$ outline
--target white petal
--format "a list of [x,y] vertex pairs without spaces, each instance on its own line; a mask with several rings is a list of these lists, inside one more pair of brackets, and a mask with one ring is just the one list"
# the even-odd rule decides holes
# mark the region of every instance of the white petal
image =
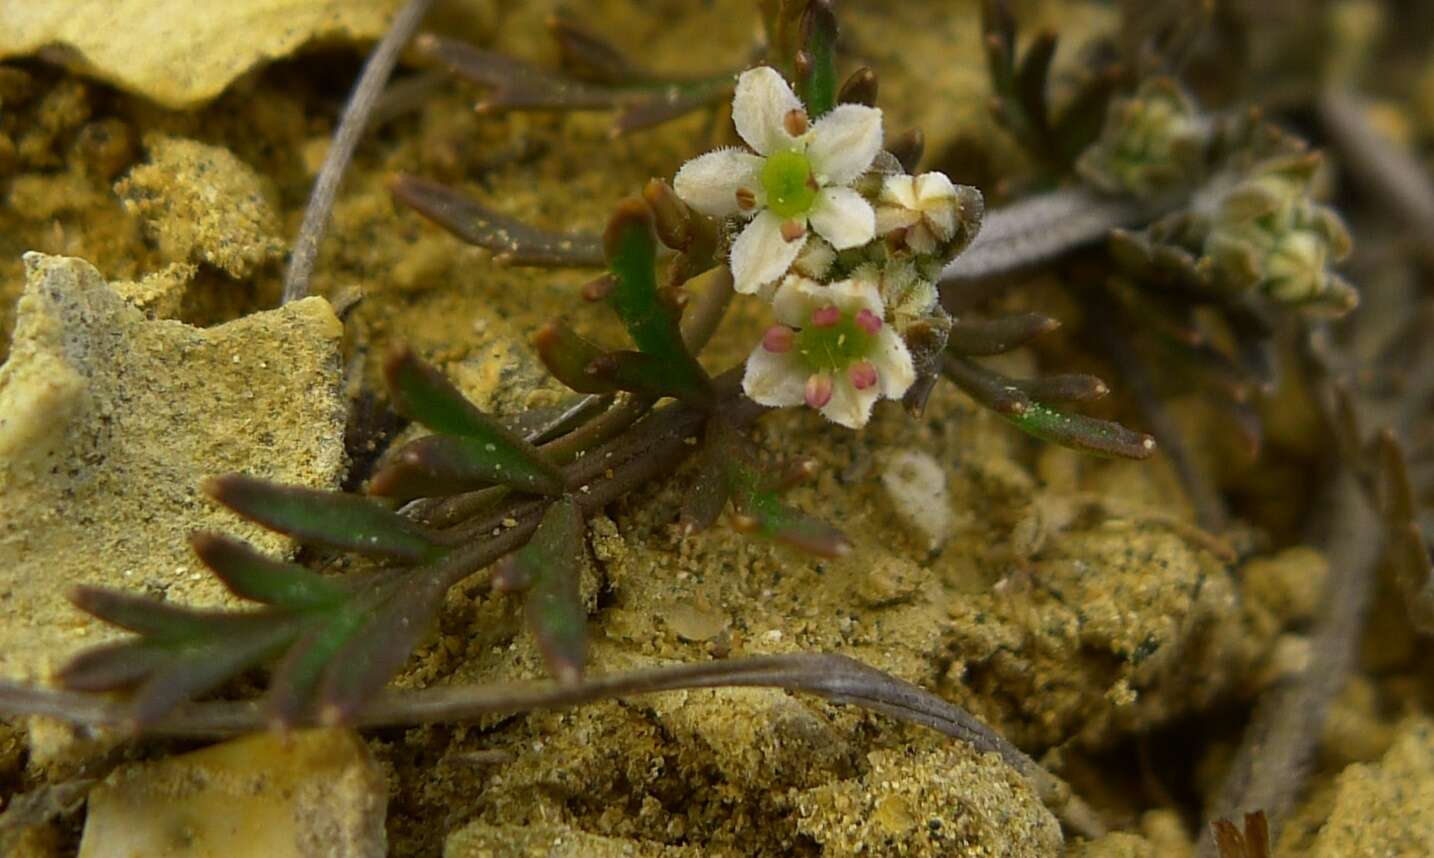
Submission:
[[928,222],[923,222],[908,231],[905,235],[905,241],[908,247],[916,254],[932,254],[936,248],[936,239]]
[[919,206],[924,208],[927,204],[949,200],[955,200],[956,196],[955,186],[945,174],[937,171],[932,171],[915,177],[913,190]]
[[826,187],[819,192],[808,215],[811,226],[837,250],[847,249],[865,244],[875,237],[875,214],[869,203],[857,192],[848,188],[836,187]]
[[882,205],[875,209],[875,230],[876,234],[884,235],[896,229],[908,228],[921,220],[921,214],[913,209],[897,206]]
[[797,356],[795,350],[780,354],[770,352],[759,345],[748,357],[743,379],[743,392],[757,404],[775,407],[782,407],[802,404],[805,400],[805,385],[808,373]]
[[763,162],[762,158],[735,148],[726,148],[709,152],[685,163],[674,177],[673,187],[678,196],[701,213],[716,217],[723,217],[739,212],[736,195],[739,188],[746,187],[756,193],[761,187],[759,172]]
[[917,209],[917,198],[914,185],[914,178],[906,174],[892,175],[885,178],[879,196],[880,202],[889,204],[907,209]]
[[814,175],[820,185],[847,185],[870,167],[882,144],[881,111],[876,108],[854,104],[845,104],[837,107],[817,121],[811,128],[807,151]]
[[857,279],[853,278],[832,283],[825,287],[829,300],[833,303],[844,313],[855,315],[863,309],[869,310],[879,318],[884,317],[884,306],[877,283],[869,278]]
[[880,397],[879,385],[874,386],[858,391],[844,374],[839,374],[834,378],[832,398],[821,409],[821,414],[831,421],[848,428],[859,429],[868,422],[874,403]]
[[733,119],[738,135],[762,156],[793,146],[793,139],[784,128],[784,118],[790,110],[802,108],[802,104],[787,83],[777,71],[767,66],[759,66],[742,73],[738,79],[733,104]]
[[882,396],[894,399],[901,397],[915,381],[914,365],[910,354],[903,340],[888,326],[884,326],[875,336],[868,358],[877,369]]
[[787,241],[781,234],[782,218],[767,210],[762,210],[743,230],[733,245],[730,259],[735,291],[745,294],[754,294],[764,286],[779,279],[788,270],[803,246],[803,241]]
[[772,299],[773,312],[779,322],[792,328],[800,328],[810,324],[810,312],[833,301],[828,287],[801,276],[792,275],[784,279]]

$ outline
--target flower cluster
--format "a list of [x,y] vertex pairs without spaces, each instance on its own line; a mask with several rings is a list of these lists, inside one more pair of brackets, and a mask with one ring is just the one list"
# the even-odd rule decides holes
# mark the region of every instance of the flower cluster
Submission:
[[861,104],[843,104],[813,119],[778,71],[762,65],[739,76],[733,104],[735,130],[750,149],[730,148],[709,152],[685,164],[674,178],[674,191],[695,210],[729,223],[727,255],[736,291],[770,300],[777,323],[768,329],[748,359],[743,384],[745,393],[757,403],[778,407],[808,404],[832,421],[854,429],[865,425],[878,398],[901,399],[919,373],[902,333],[917,320],[941,316],[934,281],[944,264],[970,240],[980,207],[979,193],[938,173],[907,175],[893,156],[884,151],[881,110]]

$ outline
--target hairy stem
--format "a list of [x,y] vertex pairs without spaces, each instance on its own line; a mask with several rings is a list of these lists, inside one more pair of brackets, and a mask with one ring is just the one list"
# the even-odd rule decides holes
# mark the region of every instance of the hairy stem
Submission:
[[986,280],[1016,272],[1057,257],[1077,248],[1102,240],[1112,229],[1139,225],[1153,219],[1162,210],[1148,203],[1100,195],[1086,188],[1070,188],[1032,197],[986,213],[981,229],[971,244],[943,270],[941,280],[942,285]]
[[[1318,623],[1312,634],[1312,655],[1307,669],[1295,682],[1276,686],[1262,697],[1235,759],[1207,815],[1208,819],[1239,818],[1239,814],[1263,809],[1269,820],[1272,837],[1277,839],[1281,825],[1304,782],[1320,737],[1331,700],[1343,687],[1356,657],[1383,543],[1380,522],[1351,471],[1344,467],[1335,479],[1329,553],[1330,570]],[[1197,853],[1198,858],[1215,858],[1215,846],[1207,825]]]
[[346,106],[312,191],[284,278],[282,304],[306,297],[317,256],[319,243],[326,228],[339,186],[377,102],[397,62],[400,52],[427,14],[433,0],[410,0],[395,17],[388,31],[370,56]]

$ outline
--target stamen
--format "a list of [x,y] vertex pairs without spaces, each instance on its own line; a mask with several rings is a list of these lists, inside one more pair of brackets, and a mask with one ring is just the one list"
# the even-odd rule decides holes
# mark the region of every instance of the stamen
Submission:
[[811,326],[818,328],[832,327],[840,321],[841,315],[840,311],[835,305],[827,305],[813,311],[811,315]]
[[878,373],[873,364],[868,361],[861,361],[852,365],[848,370],[848,377],[853,387],[859,390],[865,390],[875,385],[878,380]]
[[739,187],[735,193],[737,205],[742,211],[749,211],[756,207],[756,196],[754,191],[745,187]]
[[767,329],[762,338],[762,346],[766,351],[777,354],[785,353],[791,350],[795,343],[795,332],[789,327],[782,325],[773,325]]
[[804,237],[806,233],[805,226],[800,220],[790,219],[783,222],[780,228],[783,239],[788,242],[792,242]]
[[805,401],[812,408],[822,408],[831,400],[833,392],[833,383],[831,377],[826,374],[813,374],[808,378],[805,388]]
[[794,108],[786,113],[783,119],[783,125],[788,134],[794,137],[799,137],[806,133],[809,127],[809,121],[806,112],[799,108]]
[[881,318],[868,309],[862,309],[856,315],[854,320],[856,325],[870,335],[876,334],[881,328],[883,323]]

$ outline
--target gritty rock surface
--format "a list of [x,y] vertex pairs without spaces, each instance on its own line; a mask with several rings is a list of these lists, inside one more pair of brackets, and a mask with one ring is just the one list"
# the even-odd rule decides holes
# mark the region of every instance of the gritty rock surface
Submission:
[[156,762],[119,768],[91,792],[80,858],[181,858],[202,855],[267,858],[380,858],[387,854],[383,822],[387,797],[384,779],[356,734],[338,730],[314,730],[283,737],[272,734],[255,735]]
[[702,853],[695,849],[593,835],[559,823],[538,824],[526,826],[508,825],[493,825],[479,822],[468,825],[449,836],[444,847],[444,858],[577,858],[695,858]]
[[129,211],[142,220],[166,257],[176,262],[204,261],[236,277],[244,277],[255,266],[281,257],[285,246],[279,234],[279,220],[273,204],[273,190],[255,171],[226,149],[194,141],[160,135],[148,135],[144,142],[149,161],[135,168],[115,189]]
[[874,751],[867,756],[868,769],[861,776],[820,786],[797,797],[800,830],[822,845],[822,856],[882,855],[939,856],[973,854],[1016,857],[1059,854],[1062,842],[1059,824],[1022,779],[993,754],[983,756],[961,745],[927,737],[901,749]]
[[1316,858],[1373,858],[1377,856],[1434,855],[1434,723],[1422,716],[1404,721],[1387,753],[1376,763],[1350,765],[1296,814],[1280,837],[1278,855]]
[[189,604],[232,604],[220,586],[192,557],[185,538],[194,529],[218,529],[241,535],[270,553],[288,550],[286,539],[242,523],[198,494],[201,479],[233,470],[318,488],[336,486],[344,464],[338,347],[340,327],[326,301],[314,298],[203,331],[172,321],[151,321],[112,291],[93,268],[79,259],[28,255],[29,283],[20,303],[17,333],[10,359],[0,370],[0,601],[7,621],[0,625],[0,676],[41,678],[76,648],[115,636],[115,631],[90,621],[64,599],[65,591],[79,583],[120,588]]
[[236,0],[220,3],[195,3],[188,0],[64,0],[40,3],[7,3],[0,6],[0,59],[43,52],[75,69],[173,108],[194,107],[218,95],[231,82],[261,62],[288,55],[301,46],[319,39],[369,40],[382,35],[399,0],[357,3],[334,0]]

